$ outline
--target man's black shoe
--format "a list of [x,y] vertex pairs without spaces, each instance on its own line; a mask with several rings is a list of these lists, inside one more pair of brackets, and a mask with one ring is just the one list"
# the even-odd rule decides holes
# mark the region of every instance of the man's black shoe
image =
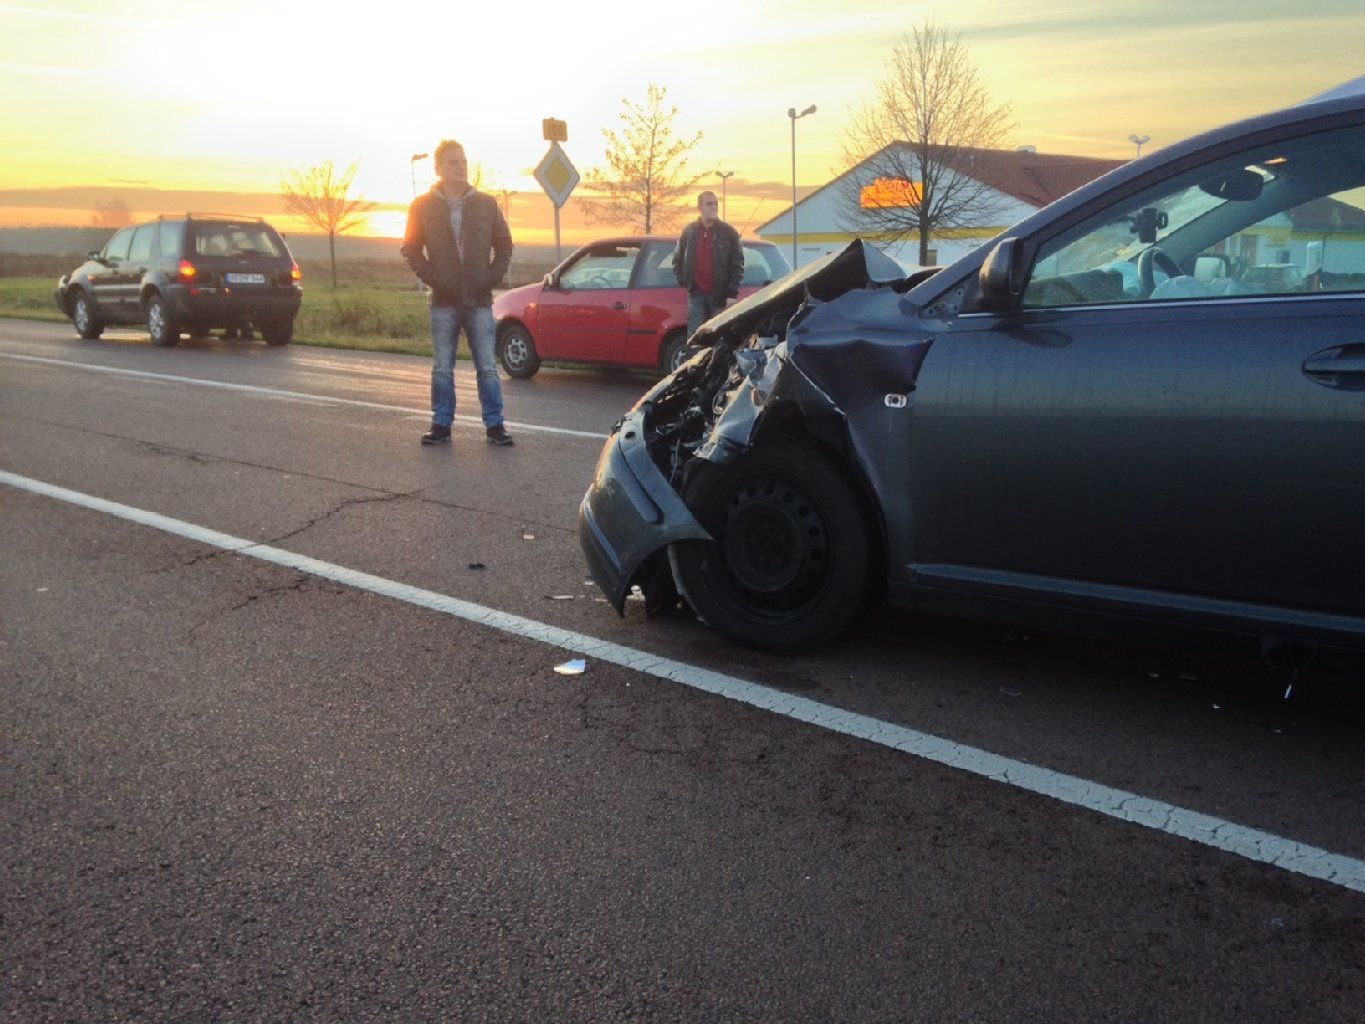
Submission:
[[448,443],[451,438],[451,427],[432,424],[430,430],[421,436],[421,443],[424,445],[432,445],[444,443]]
[[498,424],[487,429],[486,433],[488,442],[495,445],[502,446],[511,446],[515,444],[515,441],[507,431],[504,424]]

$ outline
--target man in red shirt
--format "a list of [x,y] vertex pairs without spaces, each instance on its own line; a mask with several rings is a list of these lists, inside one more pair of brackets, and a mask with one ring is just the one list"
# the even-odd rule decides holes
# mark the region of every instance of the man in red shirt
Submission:
[[744,270],[744,257],[738,232],[718,217],[718,199],[713,192],[703,191],[698,198],[699,218],[684,228],[672,257],[672,266],[679,284],[688,291],[688,317],[687,330],[689,339],[701,324],[725,308],[729,300],[737,298]]

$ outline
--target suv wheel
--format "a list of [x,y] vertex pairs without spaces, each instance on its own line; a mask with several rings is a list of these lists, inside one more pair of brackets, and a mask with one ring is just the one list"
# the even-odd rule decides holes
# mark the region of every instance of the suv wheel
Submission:
[[165,347],[177,345],[179,339],[179,326],[174,322],[163,298],[154,294],[149,300],[146,308],[148,329],[154,344]]
[[269,321],[260,326],[261,335],[268,345],[275,346],[285,345],[291,343],[294,326],[294,320],[286,318],[282,318],[277,320]]
[[87,340],[94,340],[99,338],[104,328],[104,323],[96,312],[92,300],[84,291],[77,293],[72,302],[71,316],[75,327],[80,337]]

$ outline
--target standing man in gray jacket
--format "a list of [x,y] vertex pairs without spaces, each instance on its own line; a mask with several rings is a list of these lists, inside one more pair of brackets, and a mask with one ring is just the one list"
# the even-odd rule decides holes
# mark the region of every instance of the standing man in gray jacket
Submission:
[[738,232],[718,217],[718,199],[713,192],[703,191],[698,198],[699,218],[684,228],[672,257],[672,266],[679,284],[688,291],[687,331],[689,339],[701,324],[726,307],[728,300],[737,298],[744,271],[744,257]]
[[464,330],[473,359],[487,442],[506,447],[515,443],[504,425],[502,393],[495,360],[495,329],[492,311],[492,289],[507,273],[513,248],[511,233],[495,199],[471,187],[464,148],[454,140],[443,140],[433,154],[440,181],[411,205],[401,253],[412,270],[431,290],[429,314],[434,356],[431,387],[432,422],[429,431],[421,436],[422,445],[449,443],[455,411],[454,367],[459,333]]

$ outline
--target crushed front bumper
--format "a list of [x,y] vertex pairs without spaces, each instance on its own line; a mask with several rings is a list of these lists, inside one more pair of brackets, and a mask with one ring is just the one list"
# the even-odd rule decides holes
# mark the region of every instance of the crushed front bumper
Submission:
[[604,448],[593,481],[581,502],[579,516],[579,537],[591,577],[618,612],[622,614],[626,597],[645,565],[671,543],[688,539],[711,540],[652,460],[645,443],[645,407],[641,407],[628,414]]

